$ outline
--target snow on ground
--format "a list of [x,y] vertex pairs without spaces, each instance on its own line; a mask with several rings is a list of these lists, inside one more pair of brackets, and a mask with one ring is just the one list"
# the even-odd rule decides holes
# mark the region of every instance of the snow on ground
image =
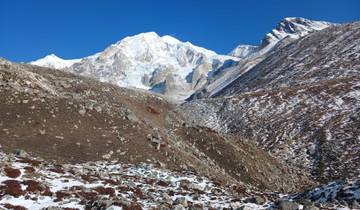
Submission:
[[[266,209],[277,209],[283,205],[296,205],[298,209],[316,205],[321,209],[356,209],[360,198],[360,181],[356,178],[331,183],[293,195],[285,195],[281,194],[252,192],[250,197],[241,196],[229,187],[225,187],[205,177],[198,176],[195,172],[187,171],[171,171],[146,164],[124,164],[114,161],[110,162],[102,161],[77,164],[65,164],[61,165],[30,158],[26,156],[21,157],[7,154],[0,152],[0,209],[46,209],[50,207],[56,207],[60,209],[110,209],[114,210],[121,209],[245,209],[261,210]],[[271,202],[272,198],[275,194],[275,201]]]
[[21,206],[30,209],[40,209],[54,206],[63,208],[86,209],[92,208],[115,209],[149,209],[163,207],[173,208],[175,205],[179,208],[217,209],[228,208],[237,208],[241,206],[248,206],[252,209],[263,209],[267,207],[254,204],[245,204],[242,199],[236,197],[218,184],[204,177],[198,176],[194,172],[186,171],[180,173],[157,168],[145,164],[135,165],[116,162],[107,162],[103,161],[72,165],[59,165],[27,158],[17,157],[1,153],[0,162],[2,169],[0,175],[0,207],[11,208],[15,206]]

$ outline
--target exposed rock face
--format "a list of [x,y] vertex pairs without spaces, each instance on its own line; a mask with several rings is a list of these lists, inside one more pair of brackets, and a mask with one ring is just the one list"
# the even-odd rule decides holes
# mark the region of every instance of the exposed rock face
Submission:
[[323,21],[314,21],[299,17],[287,17],[280,21],[276,27],[276,28],[266,35],[262,42],[262,46],[260,47],[264,48],[268,46],[269,45],[273,45],[287,37],[290,37],[294,39],[297,39],[315,31],[318,31],[326,28],[335,24]]
[[359,124],[360,94],[359,90],[360,84],[360,23],[343,25],[331,27],[309,35],[272,51],[260,62],[227,86],[215,94],[216,98],[212,99],[197,100],[183,104],[182,113],[188,113],[188,119],[192,118],[194,123],[211,128],[226,134],[231,134],[249,139],[254,139],[258,145],[271,153],[285,162],[305,169],[315,177],[321,180],[330,180],[344,176],[352,177],[359,175],[359,167],[358,154],[360,150],[360,128]]
[[360,198],[360,180],[355,178],[351,179],[347,179],[339,180],[322,185],[310,190],[291,196],[292,199],[300,202],[304,200],[310,201],[314,203],[327,204],[340,205],[348,206],[351,208],[355,209],[359,208]]
[[259,48],[258,46],[248,45],[239,45],[233,50],[228,54],[231,56],[237,57],[243,59],[250,56],[251,55],[259,50]]

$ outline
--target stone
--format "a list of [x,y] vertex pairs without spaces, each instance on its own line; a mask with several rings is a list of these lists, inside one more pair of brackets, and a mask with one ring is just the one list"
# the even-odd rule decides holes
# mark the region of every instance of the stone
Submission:
[[319,210],[319,208],[313,205],[310,205],[306,204],[305,206],[304,204],[303,210]]
[[176,199],[173,204],[176,205],[180,204],[182,207],[187,207],[188,205],[188,203],[185,197],[180,197],[176,198]]
[[147,138],[151,143],[152,145],[156,147],[157,150],[161,150],[160,149],[162,145],[162,141],[161,138],[159,134],[156,135],[158,136],[151,135],[153,134],[149,134],[148,133]]
[[183,179],[184,180],[180,180],[179,187],[186,189],[190,189],[191,182],[189,180]]
[[20,157],[29,157],[29,154],[23,150],[21,149],[16,149],[15,151],[15,155],[19,156]]
[[41,129],[39,129],[39,131],[41,135],[45,135],[46,133],[46,131]]
[[237,209],[242,210],[251,210],[254,208],[249,206],[244,205],[239,208]]
[[137,122],[139,121],[138,117],[130,110],[128,108],[125,112],[125,115],[126,119],[127,119],[133,122]]
[[281,200],[277,202],[277,206],[278,206],[280,210],[297,210],[299,209],[299,205],[297,203],[287,200]]
[[85,109],[81,109],[78,111],[80,115],[84,116],[86,112],[86,110]]
[[186,208],[180,204],[178,204],[174,206],[173,209],[174,210],[185,210]]
[[256,195],[247,199],[245,199],[245,202],[248,203],[253,203],[262,205],[263,204],[266,202],[266,199],[260,196]]
[[103,155],[102,158],[105,159],[110,159],[114,153],[115,152],[111,151],[108,153]]
[[158,209],[161,210],[171,210],[171,209],[168,205],[164,204],[160,204],[162,205],[158,206]]
[[360,204],[355,200],[353,200],[351,206],[353,209],[360,209]]
[[93,100],[87,100],[85,103],[85,108],[89,110],[93,110],[95,105],[97,104],[97,101]]

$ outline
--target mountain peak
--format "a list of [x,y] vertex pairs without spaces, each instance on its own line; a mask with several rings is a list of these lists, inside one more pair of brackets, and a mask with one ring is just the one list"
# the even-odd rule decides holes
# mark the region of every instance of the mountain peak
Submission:
[[310,20],[305,18],[299,17],[287,17],[283,19],[282,19],[272,31],[266,35],[262,42],[262,46],[263,48],[270,45],[271,46],[275,45],[277,42],[285,38],[286,37],[290,37],[296,39],[315,31],[321,30],[335,24],[329,22],[321,21]]
[[52,68],[60,69],[68,67],[75,63],[80,61],[82,59],[77,59],[67,60],[63,59],[52,53],[42,58],[35,61],[30,62],[30,64],[40,66]]
[[150,31],[152,32],[145,32],[137,34],[132,36],[128,36],[123,39],[125,39],[130,38],[128,39],[135,38],[158,38],[159,36],[156,32]]
[[69,67],[68,70],[74,73],[88,76],[92,76],[104,82],[109,82],[123,87],[127,87],[147,89],[167,95],[171,98],[177,100],[181,100],[192,94],[195,88],[205,85],[210,72],[215,68],[219,67],[227,60],[238,60],[238,58],[223,55],[219,55],[213,51],[200,47],[194,45],[189,42],[183,42],[169,35],[160,36],[155,32],[147,32],[127,37],[111,45],[103,51],[92,56],[89,56],[74,65]]
[[321,21],[315,21],[300,17],[286,17],[279,21],[279,22],[274,29],[272,29],[270,33],[266,34],[260,46],[244,45],[239,45],[228,54],[228,55],[236,57],[243,59],[248,57],[254,54],[262,54],[268,51],[280,41],[285,38],[290,37],[294,39],[297,39],[306,35],[314,31],[322,30],[327,27],[335,24],[329,22]]
[[127,43],[145,43],[143,42],[154,44],[154,43],[163,42],[171,45],[175,45],[181,43],[179,40],[169,35],[160,36],[155,32],[145,32],[136,35],[130,36],[128,36],[121,40],[116,43],[116,44]]
[[182,42],[177,39],[169,35],[165,35],[160,38],[165,42],[169,44],[178,44]]
[[50,54],[44,57],[54,58],[57,58],[62,59],[56,55],[52,53]]

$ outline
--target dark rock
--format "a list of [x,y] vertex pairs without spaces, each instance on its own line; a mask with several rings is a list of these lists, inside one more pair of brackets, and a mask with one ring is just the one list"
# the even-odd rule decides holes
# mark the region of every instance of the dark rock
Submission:
[[266,199],[260,196],[256,195],[252,197],[244,200],[246,201],[244,202],[249,203],[253,203],[262,205],[263,204],[266,202]]

